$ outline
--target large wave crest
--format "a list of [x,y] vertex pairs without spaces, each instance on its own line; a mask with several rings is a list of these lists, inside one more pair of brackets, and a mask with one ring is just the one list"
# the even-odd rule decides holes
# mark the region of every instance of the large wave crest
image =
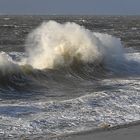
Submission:
[[28,35],[26,43],[26,51],[28,55],[27,62],[30,65],[37,69],[53,68],[59,66],[68,66],[75,62],[88,63],[98,63],[102,62],[107,63],[111,60],[111,61],[115,59],[119,62],[123,57],[123,47],[122,47],[120,39],[107,34],[92,32],[89,30],[84,28],[84,27],[77,24],[68,22],[63,24],[58,23],[54,21],[48,21],[50,22],[45,22],[36,29],[34,30]]

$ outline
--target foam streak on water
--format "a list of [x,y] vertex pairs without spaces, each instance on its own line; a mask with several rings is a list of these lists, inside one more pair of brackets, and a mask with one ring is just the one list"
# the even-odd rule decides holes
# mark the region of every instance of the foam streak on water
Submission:
[[[107,89],[103,91],[91,93],[87,95],[74,99],[62,101],[42,102],[23,102],[19,104],[13,104],[15,105],[7,104],[1,104],[0,109],[1,118],[0,122],[1,126],[1,136],[6,133],[7,137],[10,134],[16,137],[18,136],[15,134],[29,136],[33,134],[46,135],[49,137],[52,136],[74,132],[99,128],[103,127],[105,123],[106,124],[112,126],[129,123],[130,122],[135,121],[140,119],[140,99],[139,88],[140,84],[139,79],[132,80],[132,79],[127,80],[119,79],[113,80],[104,79],[102,82],[104,86],[112,87],[112,89]],[[115,87],[113,90],[113,86]],[[117,90],[116,88],[117,85]]]

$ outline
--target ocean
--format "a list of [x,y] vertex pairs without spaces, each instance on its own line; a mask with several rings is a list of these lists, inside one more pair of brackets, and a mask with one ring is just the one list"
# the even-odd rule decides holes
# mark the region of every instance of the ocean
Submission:
[[93,130],[106,127],[122,126],[140,120],[140,16],[55,16],[15,16],[1,15],[0,18],[0,138],[7,139],[55,139],[59,136]]

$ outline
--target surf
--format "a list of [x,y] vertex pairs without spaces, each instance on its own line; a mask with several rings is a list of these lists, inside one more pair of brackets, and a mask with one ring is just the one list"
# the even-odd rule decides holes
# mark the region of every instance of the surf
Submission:
[[[14,81],[16,84],[20,81],[22,83],[27,83],[30,81],[35,81],[37,80],[41,82],[44,74],[46,78],[45,80],[50,80],[49,75],[53,75],[54,79],[60,75],[61,75],[61,81],[67,81],[71,77],[78,79],[82,79],[91,80],[89,79],[103,78],[109,75],[113,76],[116,75],[118,76],[134,74],[139,74],[139,62],[131,61],[126,59],[124,48],[122,44],[120,39],[108,34],[95,32],[89,30],[84,27],[77,24],[73,22],[67,22],[62,24],[55,21],[42,22],[43,23],[31,32],[28,35],[25,42],[25,52],[21,53],[13,52],[8,53],[4,52],[0,52],[0,78],[4,81],[8,82],[8,84]],[[137,64],[137,68],[133,69]],[[66,76],[69,75],[69,78]]]
[[28,56],[27,59],[27,63],[35,68],[40,69],[44,69],[48,68],[51,69],[55,68],[59,66],[68,66],[74,63],[74,62],[87,63],[108,63],[111,59],[115,59],[117,61],[121,61],[122,58],[123,60],[123,47],[121,43],[120,39],[107,34],[93,32],[75,23],[68,22],[61,24],[54,21],[48,21],[50,22],[45,22],[41,24],[38,28],[32,31],[28,36],[26,42],[26,51]]

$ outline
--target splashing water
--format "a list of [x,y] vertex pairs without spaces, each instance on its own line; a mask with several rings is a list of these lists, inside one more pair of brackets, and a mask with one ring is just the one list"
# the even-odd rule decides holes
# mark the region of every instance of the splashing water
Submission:
[[40,69],[49,68],[53,68],[57,66],[67,66],[71,64],[76,60],[76,61],[80,61],[83,63],[90,63],[106,61],[106,62],[110,60],[115,58],[116,59],[121,60],[123,56],[123,47],[122,47],[120,39],[113,37],[110,35],[98,33],[91,32],[90,30],[84,28],[84,27],[74,23],[70,23],[60,24],[54,21],[50,21],[44,23],[28,35],[28,37],[26,43],[26,50],[28,54],[27,63],[31,65],[35,68]]

